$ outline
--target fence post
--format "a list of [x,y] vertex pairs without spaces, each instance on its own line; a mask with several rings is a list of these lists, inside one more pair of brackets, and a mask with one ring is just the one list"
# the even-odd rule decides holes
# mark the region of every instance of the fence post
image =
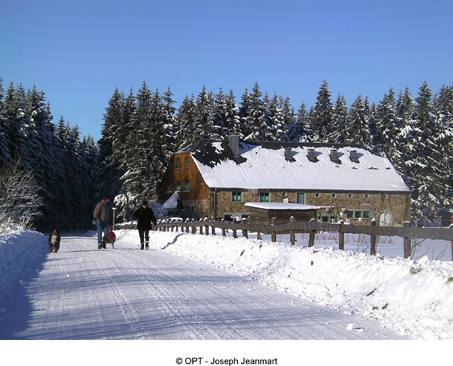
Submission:
[[273,228],[275,225],[276,218],[274,217],[272,217],[271,222],[271,230],[272,228],[271,240],[272,242],[276,242],[276,231],[273,230]]
[[195,234],[196,232],[196,228],[195,224],[193,224],[192,229],[192,234]]
[[340,224],[339,239],[339,248],[340,250],[344,250],[344,224],[343,220],[340,220]]
[[[453,241],[451,241],[451,245],[452,257],[452,262],[453,260]],[[449,229],[453,229],[453,225],[448,226],[451,228]]]
[[295,231],[294,226],[295,220],[294,216],[291,216],[290,219],[290,241],[291,245],[295,245],[295,240],[296,242],[295,235]]
[[309,234],[309,247],[313,247],[315,242],[315,236],[316,232],[315,230],[311,230]]
[[211,221],[214,223],[212,227],[211,225],[211,233],[212,235],[216,235],[215,230],[215,222],[214,218],[211,218]]
[[[247,238],[248,240],[248,230],[246,229],[242,229],[242,233],[243,237]],[[243,218],[242,221],[242,225],[245,225],[247,220],[248,219]]]
[[209,235],[209,226],[207,225],[205,225],[205,235]]
[[[411,238],[405,237],[404,238],[404,258],[410,258],[412,253],[411,240]],[[403,227],[407,228],[411,226],[411,223],[409,222],[404,222],[403,225]]]
[[[376,255],[376,235],[374,234],[373,233],[370,237],[371,243],[370,254],[372,255]],[[376,225],[376,221],[374,218],[369,225],[375,227]]]

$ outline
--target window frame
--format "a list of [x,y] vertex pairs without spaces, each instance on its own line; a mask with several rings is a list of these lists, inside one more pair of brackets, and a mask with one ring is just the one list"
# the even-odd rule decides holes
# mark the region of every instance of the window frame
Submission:
[[[260,192],[259,195],[259,202],[270,202],[270,192]],[[263,198],[267,198],[267,200],[263,200]]]
[[232,202],[243,202],[243,198],[242,191],[232,191],[232,197],[231,195]]
[[185,180],[184,183],[184,192],[189,192],[190,190],[190,180]]

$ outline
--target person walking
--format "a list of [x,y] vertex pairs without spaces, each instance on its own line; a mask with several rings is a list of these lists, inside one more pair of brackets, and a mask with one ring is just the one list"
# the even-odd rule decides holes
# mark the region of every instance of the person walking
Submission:
[[97,204],[94,210],[93,215],[96,225],[98,241],[98,249],[106,248],[105,243],[109,234],[108,229],[108,222],[110,218],[110,213],[108,205],[109,200],[108,196],[103,196],[102,200]]
[[152,228],[152,223],[155,225],[157,221],[152,209],[148,207],[148,201],[144,200],[140,208],[135,211],[132,217],[138,220],[137,224],[137,228],[139,232],[140,242],[140,249],[143,250],[145,246],[148,251],[149,247],[149,232]]

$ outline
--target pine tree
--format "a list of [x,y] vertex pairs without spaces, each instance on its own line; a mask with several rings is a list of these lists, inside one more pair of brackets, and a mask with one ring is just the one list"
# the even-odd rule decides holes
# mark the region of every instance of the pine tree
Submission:
[[333,109],[332,120],[332,124],[334,127],[330,133],[328,137],[328,141],[335,143],[344,143],[352,141],[353,137],[347,134],[351,132],[349,129],[348,111],[347,104],[345,97],[339,94],[336,101],[335,105]]
[[150,165],[150,160],[153,156],[150,150],[149,143],[153,138],[151,130],[152,128],[152,93],[144,81],[141,88],[138,92],[136,97],[137,101],[137,109],[131,119],[130,125],[131,129],[134,133],[128,135],[126,144],[124,166],[122,166],[125,172],[121,179],[123,183],[121,191],[126,193],[128,198],[127,203],[129,207],[136,206],[144,199],[151,199],[153,196],[153,187],[149,185]]
[[319,141],[327,142],[329,134],[333,128],[332,119],[333,110],[330,97],[332,96],[328,88],[328,84],[325,80],[319,90],[316,104],[314,108],[314,113],[312,123],[313,128],[315,136]]
[[270,102],[268,109],[267,108],[268,114],[266,119],[268,126],[268,131],[265,136],[266,140],[273,141],[277,140],[282,141],[287,141],[286,128],[283,113],[282,98],[275,94],[274,95]]
[[[101,133],[101,138],[98,143],[99,145],[98,164],[96,198],[97,202],[105,195],[115,197],[121,189],[120,178],[125,172],[120,168],[121,162],[117,153],[116,155],[114,150],[121,149],[121,142],[123,142],[126,136],[123,124],[123,118],[125,106],[125,96],[116,88],[112,96],[109,101],[103,118],[104,122]],[[120,146],[116,146],[119,142]]]
[[195,133],[199,134],[203,139],[209,139],[213,130],[214,101],[214,98],[212,92],[207,92],[205,86],[203,86],[202,92],[200,92],[197,98],[195,112],[196,110],[196,128]]
[[363,145],[369,148],[371,147],[371,138],[369,130],[369,116],[366,109],[365,105],[362,99],[361,95],[359,95],[352,105],[349,112],[349,129],[348,127],[349,142]]
[[181,104],[177,118],[178,124],[180,128],[178,132],[177,144],[182,148],[188,147],[201,139],[202,137],[196,133],[197,129],[196,128],[197,119],[196,118],[196,107],[195,102],[193,94],[190,99],[187,95]]
[[217,139],[223,138],[228,135],[227,116],[227,104],[226,97],[223,93],[222,88],[220,88],[219,93],[214,96],[214,107],[212,119],[212,127],[211,138]]
[[377,144],[376,148],[378,152],[382,152],[386,154],[389,159],[392,160],[396,148],[395,143],[395,137],[399,132],[397,128],[397,122],[395,106],[394,91],[391,87],[388,94],[385,94],[383,99],[377,107],[376,126],[377,140],[374,142]]
[[6,162],[11,160],[11,152],[9,148],[10,143],[9,142],[9,136],[7,132],[7,122],[5,114],[4,105],[3,98],[4,100],[4,91],[2,83],[2,79],[0,77],[0,166],[4,166],[8,163]]

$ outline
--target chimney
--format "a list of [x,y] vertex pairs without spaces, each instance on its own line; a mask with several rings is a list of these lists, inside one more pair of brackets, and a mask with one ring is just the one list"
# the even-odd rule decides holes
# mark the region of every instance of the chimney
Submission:
[[357,163],[359,162],[357,154],[357,150],[351,150],[350,153],[350,160]]
[[291,147],[286,147],[285,150],[285,159],[288,160],[292,160],[292,151]]
[[229,145],[233,153],[234,158],[239,156],[239,135],[229,135]]

